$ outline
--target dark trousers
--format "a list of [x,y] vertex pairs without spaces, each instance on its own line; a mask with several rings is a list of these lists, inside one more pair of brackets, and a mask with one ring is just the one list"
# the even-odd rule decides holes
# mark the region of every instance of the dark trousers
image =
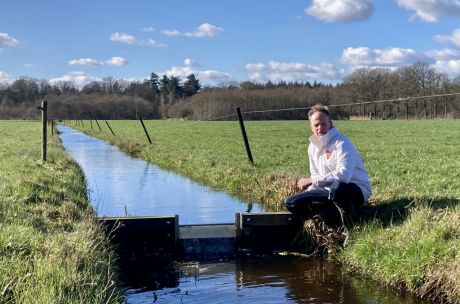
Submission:
[[[346,183],[340,182],[336,189],[331,191],[320,187],[305,191],[294,195],[287,198],[285,202],[285,206],[287,210],[305,220],[318,215],[328,222],[334,224],[343,224],[343,211],[347,216],[351,216],[353,219],[356,215],[356,210],[365,203],[363,194],[359,186],[353,183]],[[338,207],[342,209],[341,211]]]

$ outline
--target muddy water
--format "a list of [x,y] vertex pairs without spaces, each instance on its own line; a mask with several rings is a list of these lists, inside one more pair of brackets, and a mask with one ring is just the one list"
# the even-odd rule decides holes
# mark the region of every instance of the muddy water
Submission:
[[[337,265],[316,259],[268,255],[255,257],[245,256],[217,262],[161,260],[152,268],[142,265],[137,269],[124,269],[122,275],[125,280],[127,302],[132,304],[149,303],[252,303],[256,304],[275,303],[342,303],[403,304],[428,303],[384,289],[369,282],[357,279],[343,273]],[[99,216],[122,216],[126,215],[145,216],[179,214],[179,224],[234,223],[234,213],[251,210],[257,212],[264,211],[258,205],[239,201],[224,193],[212,191],[172,172],[161,170],[156,166],[139,159],[134,159],[103,141],[91,137],[64,126],[57,126],[65,149],[79,164],[85,174],[90,199]]]

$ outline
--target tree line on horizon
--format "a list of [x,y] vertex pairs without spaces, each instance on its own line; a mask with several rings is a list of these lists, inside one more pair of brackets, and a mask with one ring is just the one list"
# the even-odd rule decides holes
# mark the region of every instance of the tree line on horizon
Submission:
[[[240,107],[247,119],[305,119],[308,106],[320,103],[330,106],[335,119],[365,118],[382,119],[447,118],[459,118],[460,96],[454,94],[460,92],[460,76],[450,80],[446,74],[440,73],[426,63],[418,62],[412,65],[394,70],[386,68],[360,68],[344,77],[343,81],[334,85],[313,81],[274,82],[258,83],[247,81],[210,87],[203,87],[193,73],[182,81],[180,77],[164,75],[160,78],[157,74],[151,73],[150,77],[142,81],[123,81],[110,78],[92,82],[79,89],[70,82],[51,82],[22,77],[9,84],[0,84],[0,119],[38,119],[41,114],[36,108],[42,100],[47,100],[49,105],[49,118],[54,119],[137,119],[141,117],[147,119],[160,119],[175,118],[201,120],[222,119],[236,119],[236,107]],[[443,95],[438,97],[422,97],[434,95]]]

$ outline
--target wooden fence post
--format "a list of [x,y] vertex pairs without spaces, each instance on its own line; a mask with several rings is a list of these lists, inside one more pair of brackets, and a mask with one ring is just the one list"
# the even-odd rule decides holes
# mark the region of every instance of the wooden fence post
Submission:
[[42,111],[42,151],[41,158],[43,162],[46,162],[47,156],[47,101],[42,101],[41,106],[37,108]]

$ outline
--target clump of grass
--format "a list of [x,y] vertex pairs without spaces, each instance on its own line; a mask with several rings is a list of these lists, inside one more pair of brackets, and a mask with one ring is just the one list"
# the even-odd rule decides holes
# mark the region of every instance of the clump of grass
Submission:
[[421,205],[410,209],[408,218],[399,225],[394,224],[384,227],[377,221],[365,224],[360,233],[354,233],[353,245],[345,249],[342,259],[353,270],[382,282],[386,285],[406,289],[424,298],[442,299],[447,302],[456,303],[460,298],[460,272],[453,272],[454,269],[458,269],[460,264],[460,246],[459,207],[434,210],[427,205]]
[[137,157],[139,156],[142,150],[142,144],[134,140],[128,139],[123,138],[122,140],[118,142],[119,147],[131,155]]
[[421,297],[425,295],[434,299],[445,299],[450,302],[457,303],[460,298],[460,266],[459,256],[457,255],[454,260],[446,263],[439,267],[430,267],[427,271],[427,275],[426,280],[417,292]]
[[36,122],[11,122],[0,122],[1,130],[8,135],[0,138],[0,218],[0,303],[123,303],[122,291],[117,282],[117,271],[114,254],[101,227],[97,224],[87,199],[84,178],[78,167],[64,152],[57,139],[49,136],[48,155],[48,163],[40,162],[40,124]]
[[282,210],[284,207],[284,200],[289,196],[293,194],[297,191],[296,183],[298,179],[295,177],[284,172],[277,172],[263,177],[262,181],[259,185],[258,201],[263,203],[266,202],[272,202],[271,206],[278,210]]
[[305,249],[308,254],[320,256],[332,256],[337,254],[346,244],[348,237],[348,229],[344,226],[334,227],[326,223],[322,218],[316,216],[310,219],[309,219],[304,222],[305,243]]

